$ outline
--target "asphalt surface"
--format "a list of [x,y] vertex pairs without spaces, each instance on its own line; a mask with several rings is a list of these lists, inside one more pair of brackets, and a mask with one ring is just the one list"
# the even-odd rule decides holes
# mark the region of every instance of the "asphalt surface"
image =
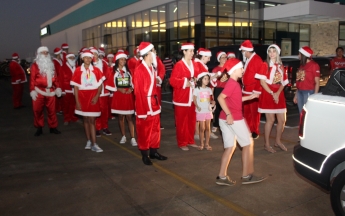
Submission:
[[[116,119],[109,121],[109,128],[114,134],[97,138],[97,142],[104,152],[97,153],[84,149],[86,142],[81,122],[63,126],[62,117],[58,115],[60,135],[50,134],[47,125],[43,130],[43,136],[34,137],[33,117],[27,84],[25,88],[24,100],[25,108],[13,110],[12,105],[10,80],[0,79],[0,93],[2,97],[0,108],[0,215],[194,215],[302,215],[333,215],[330,204],[329,195],[296,174],[292,165],[292,150],[297,140],[297,125],[288,111],[288,125],[292,128],[286,128],[283,135],[283,141],[288,149],[287,153],[280,150],[273,154],[266,152],[263,148],[264,142],[262,133],[255,143],[255,174],[269,177],[263,183],[249,185],[241,185],[241,150],[237,147],[228,170],[228,175],[238,183],[232,187],[215,185],[215,179],[219,171],[220,161],[223,150],[221,139],[211,140],[212,151],[191,149],[186,153],[177,148],[172,105],[168,103],[163,103],[162,124],[165,128],[162,132],[160,153],[169,157],[167,161],[153,160],[154,166],[146,166],[141,162],[139,150],[128,142],[123,145],[118,144],[121,137]],[[163,92],[163,100],[168,101],[169,93]],[[271,143],[274,144],[275,128],[271,135]]]

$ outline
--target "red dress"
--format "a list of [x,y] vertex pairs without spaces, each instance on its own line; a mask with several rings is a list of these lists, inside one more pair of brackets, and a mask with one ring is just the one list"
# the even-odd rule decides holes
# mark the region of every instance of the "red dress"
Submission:
[[90,65],[88,71],[85,69],[84,64],[82,66],[78,67],[74,73],[70,84],[79,88],[78,95],[78,99],[82,110],[75,110],[75,113],[79,115],[86,116],[98,117],[101,113],[99,101],[95,104],[91,104],[92,98],[96,95],[98,91],[98,87],[102,84],[105,79],[101,71],[97,68]]
[[[277,92],[281,85],[286,86],[288,83],[287,74],[285,73],[282,65],[272,64],[269,68],[266,62],[262,64],[261,69],[259,73],[255,75],[255,78],[265,81],[268,86],[273,92]],[[275,103],[271,94],[262,88],[262,91],[259,100],[259,105],[258,112],[263,113],[286,113],[286,106],[284,93],[282,90],[279,96],[279,100],[278,104]]]
[[111,106],[111,112],[114,113],[123,115],[127,115],[134,114],[134,95],[133,93],[127,94],[122,93],[117,89],[121,88],[125,90],[126,91],[131,87],[133,87],[132,78],[131,74],[127,71],[125,67],[120,71],[118,68],[115,73],[111,72],[107,79],[106,89],[107,89],[113,92],[113,98]]

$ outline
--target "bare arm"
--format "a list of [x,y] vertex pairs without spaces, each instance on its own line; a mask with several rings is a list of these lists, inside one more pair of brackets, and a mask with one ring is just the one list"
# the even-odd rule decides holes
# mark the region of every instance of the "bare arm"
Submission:
[[76,86],[74,86],[74,92],[76,104],[76,108],[77,110],[81,110],[81,106],[79,100],[79,88]]
[[317,93],[319,92],[320,81],[320,77],[315,77],[315,91],[314,89],[315,93]]
[[98,91],[96,95],[92,98],[91,103],[92,104],[96,104],[98,100],[99,96],[101,93],[103,86],[103,84],[98,87]]
[[231,113],[229,109],[226,104],[225,99],[227,96],[225,94],[221,93],[218,97],[218,101],[221,107],[225,113],[226,115],[226,120],[228,124],[233,124],[233,118]]
[[202,110],[201,109],[198,105],[197,102],[197,96],[193,95],[193,102],[195,105],[198,111]]

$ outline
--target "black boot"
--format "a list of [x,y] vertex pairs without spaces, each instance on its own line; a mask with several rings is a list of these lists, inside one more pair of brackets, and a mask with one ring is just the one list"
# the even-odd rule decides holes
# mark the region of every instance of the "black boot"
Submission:
[[157,152],[157,149],[153,148],[150,148],[150,156],[148,156],[152,159],[165,160],[169,159],[165,156],[164,156]]
[[34,135],[35,136],[39,136],[43,133],[42,128],[43,127],[38,127]]
[[148,150],[141,150],[142,158],[143,163],[146,165],[152,165],[152,162],[148,156]]
[[50,128],[50,133],[59,134],[61,134],[61,132],[56,129],[58,128]]

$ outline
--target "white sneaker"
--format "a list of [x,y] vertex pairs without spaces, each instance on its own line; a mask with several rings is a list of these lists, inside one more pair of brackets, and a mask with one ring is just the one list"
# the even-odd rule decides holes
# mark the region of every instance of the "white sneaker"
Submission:
[[199,135],[195,134],[194,137],[195,140],[199,140],[199,138],[200,140]]
[[91,142],[92,141],[88,140],[86,145],[85,148],[85,149],[89,150],[87,149],[91,149]]
[[212,127],[212,133],[215,133],[217,131],[217,127]]
[[124,144],[126,142],[126,138],[127,137],[123,136],[120,141],[120,144]]
[[210,136],[212,139],[217,139],[219,137],[213,133],[211,133]]
[[137,143],[134,137],[133,139],[132,137],[131,142],[132,147],[133,146],[137,146]]
[[97,152],[97,153],[102,152],[104,151],[95,143],[91,148],[91,150]]

